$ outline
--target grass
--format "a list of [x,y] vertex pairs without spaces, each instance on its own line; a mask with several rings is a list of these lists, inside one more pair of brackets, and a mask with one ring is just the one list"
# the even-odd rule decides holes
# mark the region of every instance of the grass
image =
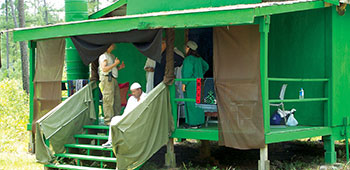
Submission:
[[21,88],[21,82],[17,80],[12,80],[6,79],[0,82],[0,130],[0,170],[30,170],[43,169],[43,165],[35,163],[35,156],[27,152],[27,147],[29,140],[29,133],[26,129],[26,125],[28,122],[28,115],[29,109],[28,100],[28,96]]

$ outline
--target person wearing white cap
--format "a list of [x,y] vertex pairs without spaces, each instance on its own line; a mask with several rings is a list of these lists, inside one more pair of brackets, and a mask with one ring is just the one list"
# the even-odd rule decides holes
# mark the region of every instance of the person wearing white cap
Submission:
[[106,143],[102,144],[103,147],[108,148],[112,147],[111,127],[111,126],[115,125],[127,115],[135,108],[141,103],[143,102],[147,95],[147,94],[142,91],[141,86],[139,83],[135,82],[130,86],[130,90],[132,94],[133,95],[129,97],[127,104],[124,110],[123,115],[113,117],[110,124],[108,141]]
[[[209,68],[209,67],[208,63],[201,58],[196,51],[198,47],[198,45],[193,41],[188,41],[186,45],[186,51],[187,55],[185,59],[184,59],[182,71],[182,77],[183,79],[190,78],[203,78],[203,77],[205,73]],[[205,115],[203,110],[201,108],[197,108],[193,102],[185,102],[186,113],[185,116],[186,120],[186,124],[191,128],[196,128],[200,127],[200,125],[204,123],[205,119]],[[183,92],[184,90],[184,94],[185,98],[196,98],[196,82],[192,82],[184,81],[182,87]]]

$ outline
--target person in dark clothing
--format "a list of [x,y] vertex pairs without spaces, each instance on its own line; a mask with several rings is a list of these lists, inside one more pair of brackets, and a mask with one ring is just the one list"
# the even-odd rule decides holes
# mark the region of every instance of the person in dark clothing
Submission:
[[[164,40],[162,43],[162,58],[160,63],[156,62],[156,64],[154,72],[154,87],[155,87],[161,82],[162,82],[164,77],[166,64],[166,44]],[[175,51],[174,53],[174,68],[176,67],[180,67],[182,65],[184,58],[176,53]]]

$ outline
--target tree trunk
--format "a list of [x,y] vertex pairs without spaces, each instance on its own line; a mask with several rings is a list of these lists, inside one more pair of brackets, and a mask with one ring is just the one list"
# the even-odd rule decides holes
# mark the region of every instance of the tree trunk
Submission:
[[[6,62],[7,60],[6,65],[7,71],[9,71],[9,35],[7,31],[6,33],[6,60],[7,58]],[[6,30],[8,30],[8,0],[5,1],[6,15]],[[7,75],[8,77],[8,74]]]
[[12,14],[13,19],[15,27],[16,28],[18,28],[18,24],[16,16],[15,7],[13,0],[9,0]]
[[[20,44],[21,57],[22,69],[22,78],[23,88],[27,93],[28,95],[29,91],[29,77],[28,64],[29,66],[28,59],[27,44],[25,41],[21,41]],[[18,0],[18,6],[17,6],[19,22],[19,27],[21,28],[25,27],[25,19],[24,4],[24,0]]]
[[48,10],[46,0],[43,0],[44,5],[43,3],[44,7],[44,20],[47,26],[49,22],[48,21]]

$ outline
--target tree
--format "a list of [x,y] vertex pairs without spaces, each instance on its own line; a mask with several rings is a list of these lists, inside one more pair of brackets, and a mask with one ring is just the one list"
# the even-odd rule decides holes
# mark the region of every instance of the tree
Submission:
[[[26,42],[22,42],[24,41],[20,42],[21,61],[22,73],[22,85],[24,90],[28,93],[29,93],[29,85],[28,58],[27,47]],[[25,22],[24,5],[24,1],[22,0],[18,0],[17,8],[18,14],[19,24],[18,24],[16,16],[16,10],[13,0],[9,0],[13,19],[15,28],[21,27],[25,27]]]
[[[29,71],[28,66],[29,62],[28,61],[27,44],[25,41],[21,41],[20,44],[21,57],[22,67],[22,76],[23,88],[26,92],[28,95],[29,91]],[[25,19],[24,4],[24,0],[18,0],[18,4],[17,8],[18,12],[19,26],[21,28],[25,27]]]
[[6,15],[6,57],[7,63],[6,68],[8,72],[9,70],[9,37],[8,28],[9,30],[8,25],[8,0],[5,1]]
[[15,27],[16,28],[18,28],[18,25],[16,15],[15,6],[13,0],[9,0],[12,14],[13,19]]
[[48,9],[46,1],[47,0],[43,0],[44,5],[43,3],[44,7],[44,20],[46,24],[47,26],[49,22],[48,21]]

